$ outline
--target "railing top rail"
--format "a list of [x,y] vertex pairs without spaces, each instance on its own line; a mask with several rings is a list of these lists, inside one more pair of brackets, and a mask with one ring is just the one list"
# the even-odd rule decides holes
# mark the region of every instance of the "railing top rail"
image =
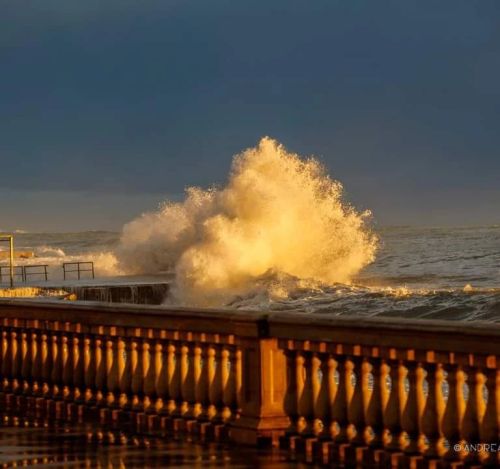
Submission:
[[184,307],[171,307],[147,305],[123,304],[113,304],[87,301],[69,302],[58,300],[0,299],[0,318],[13,318],[44,321],[75,322],[85,326],[103,326],[169,329],[220,334],[232,334],[244,337],[259,337],[265,335],[262,329],[266,314],[262,313],[188,308]]
[[393,347],[401,349],[429,350],[462,353],[500,355],[500,324],[478,321],[463,322],[453,321],[376,317],[370,318],[359,316],[345,317],[318,315],[296,312],[264,312],[143,305],[125,304],[109,304],[98,302],[66,302],[58,300],[38,300],[0,299],[0,318],[11,318],[68,322],[77,322],[83,325],[171,329],[197,332],[233,334],[243,337],[271,337],[287,340],[348,344],[372,347]]
[[93,264],[93,261],[75,261],[71,262],[65,262],[64,261],[63,266],[72,265],[91,264]]
[[280,312],[271,314],[268,319],[268,331],[269,335],[276,338],[300,341],[331,342],[372,347],[391,347],[403,349],[427,350],[464,353],[472,353],[491,354],[500,356],[500,324],[483,321],[463,321],[356,316],[344,317],[321,315],[314,315],[297,312]]

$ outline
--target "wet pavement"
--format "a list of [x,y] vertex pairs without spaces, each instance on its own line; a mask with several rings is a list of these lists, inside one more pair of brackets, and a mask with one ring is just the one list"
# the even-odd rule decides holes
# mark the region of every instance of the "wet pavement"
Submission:
[[36,420],[25,420],[9,415],[3,415],[0,427],[0,467],[7,468],[17,467],[58,468],[95,468],[116,469],[145,468],[186,468],[209,467],[289,469],[293,468],[311,468],[312,466],[291,460],[284,452],[279,451],[261,450],[210,443],[203,444],[185,439],[178,439],[174,437],[150,438],[109,431],[91,424],[57,424]]

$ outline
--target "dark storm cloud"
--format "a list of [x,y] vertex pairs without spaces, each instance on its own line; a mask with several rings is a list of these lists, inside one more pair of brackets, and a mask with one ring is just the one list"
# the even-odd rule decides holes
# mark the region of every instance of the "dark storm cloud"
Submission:
[[[436,200],[454,223],[473,206],[497,206],[500,199],[498,188],[500,135],[500,5],[497,0],[389,1],[314,1],[283,0],[270,2],[200,1],[0,1],[0,188],[5,191],[89,191],[105,193],[178,193],[188,184],[206,185],[224,180],[232,154],[255,143],[262,135],[272,135],[294,151],[320,156],[336,178],[343,180],[351,198],[363,206],[374,207],[379,219],[394,222],[408,218],[407,209],[421,218],[430,200]],[[415,193],[425,193],[425,201],[414,203]]]

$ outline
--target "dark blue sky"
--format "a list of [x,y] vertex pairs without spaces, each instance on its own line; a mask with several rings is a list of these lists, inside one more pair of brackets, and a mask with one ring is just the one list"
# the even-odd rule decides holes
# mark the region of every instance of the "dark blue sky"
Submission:
[[165,195],[181,193],[185,186],[224,183],[233,153],[255,144],[264,135],[275,137],[291,150],[318,156],[346,187],[348,198],[362,208],[372,208],[378,224],[461,224],[500,223],[500,4],[499,0],[381,1],[338,0],[284,1],[92,0],[0,1],[0,228],[48,229],[119,228],[123,222],[158,203]]

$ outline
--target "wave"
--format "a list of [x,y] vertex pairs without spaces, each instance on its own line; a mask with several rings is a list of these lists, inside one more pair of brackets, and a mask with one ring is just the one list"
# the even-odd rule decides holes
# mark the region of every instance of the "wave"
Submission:
[[360,213],[343,200],[343,189],[341,183],[330,178],[318,161],[313,158],[304,158],[289,152],[278,142],[266,137],[255,148],[251,148],[234,157],[227,185],[222,188],[189,188],[182,203],[167,203],[158,211],[145,214],[125,226],[120,244],[117,250],[118,264],[124,271],[135,273],[153,273],[173,270],[176,274],[175,296],[180,303],[207,306],[221,305],[236,295],[244,295],[253,290],[260,277],[269,272],[276,272],[303,280],[327,283],[348,282],[364,267],[374,260],[378,240],[368,227],[369,212]]

